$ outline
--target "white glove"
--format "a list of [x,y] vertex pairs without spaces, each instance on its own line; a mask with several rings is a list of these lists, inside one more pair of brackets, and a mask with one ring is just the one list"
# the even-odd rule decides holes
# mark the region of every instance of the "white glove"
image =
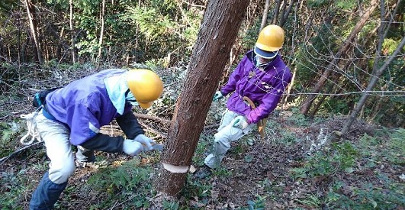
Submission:
[[133,140],[138,142],[145,146],[145,151],[153,150],[153,146],[154,144],[155,146],[156,142],[142,134],[140,134]]
[[214,93],[213,101],[217,101],[219,99],[223,98],[223,96],[221,92],[220,91],[216,91],[215,95]]
[[239,116],[235,118],[231,123],[233,127],[238,127],[236,128],[244,129],[248,126],[247,119],[243,116]]
[[127,155],[135,156],[142,152],[144,149],[143,145],[140,143],[136,141],[132,140],[124,140],[123,145],[123,149],[124,153],[129,154]]

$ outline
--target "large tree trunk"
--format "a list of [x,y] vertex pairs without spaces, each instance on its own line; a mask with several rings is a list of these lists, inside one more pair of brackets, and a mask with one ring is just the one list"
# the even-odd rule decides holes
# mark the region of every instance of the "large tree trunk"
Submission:
[[182,92],[179,97],[168,135],[165,151],[162,158],[163,167],[161,170],[161,175],[158,181],[158,187],[160,191],[172,196],[178,194],[184,185],[188,169],[191,164],[192,160],[211,102],[224,68],[228,60],[230,50],[235,39],[247,8],[249,1],[241,0],[211,0],[208,4],[191,59],[186,80]]
[[[345,53],[348,49],[349,50],[351,45],[353,41],[364,26],[366,22],[369,18],[370,16],[377,6],[377,0],[372,0],[371,5],[357,23],[354,27],[351,33],[345,41],[343,45],[337,53],[333,56],[333,60],[329,63],[325,70],[311,92],[313,93],[318,93],[323,87],[335,66],[339,63],[341,55]],[[302,114],[307,115],[313,102],[317,95],[313,94],[315,95],[309,95],[303,102],[300,111]]]
[[25,4],[31,32],[34,43],[35,46],[37,59],[40,64],[44,63],[43,62],[41,45],[38,36],[39,34],[37,28],[37,22],[36,17],[35,8],[31,0],[25,0]]

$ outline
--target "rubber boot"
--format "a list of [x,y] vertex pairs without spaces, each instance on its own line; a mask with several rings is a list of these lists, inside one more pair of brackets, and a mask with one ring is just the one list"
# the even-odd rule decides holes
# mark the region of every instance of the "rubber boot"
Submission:
[[54,205],[58,199],[63,190],[67,187],[67,182],[60,184],[53,183],[49,178],[48,172],[47,171],[44,175],[37,188],[32,195],[32,196],[29,207],[30,210],[44,210],[53,209]]

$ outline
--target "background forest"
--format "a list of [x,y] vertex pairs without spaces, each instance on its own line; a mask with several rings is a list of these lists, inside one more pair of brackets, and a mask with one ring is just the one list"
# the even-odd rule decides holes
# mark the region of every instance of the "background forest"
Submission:
[[[210,180],[196,180],[190,174],[179,200],[158,200],[152,182],[160,154],[150,154],[131,160],[127,157],[98,154],[99,167],[85,170],[77,174],[58,207],[76,209],[85,206],[89,209],[138,208],[151,209],[226,208],[256,209],[281,208],[363,208],[400,209],[405,207],[405,128],[405,2],[401,0],[306,0],[251,0],[230,53],[230,58],[223,72],[219,86],[227,81],[227,77],[244,54],[254,46],[259,30],[268,24],[279,24],[286,31],[286,39],[281,54],[294,76],[278,108],[269,119],[266,141],[259,141],[257,134],[252,134],[231,151],[231,159],[242,164],[225,161],[226,167],[215,172]],[[158,140],[164,141],[170,121],[183,83],[209,0],[23,0],[1,0],[0,5],[0,128],[2,134],[0,147],[1,191],[5,196],[0,201],[2,209],[26,208],[32,191],[46,167],[47,159],[42,145],[38,143],[24,148],[18,141],[25,133],[24,123],[18,116],[34,111],[28,99],[38,90],[62,86],[74,80],[106,68],[151,68],[163,77],[165,85],[164,94],[149,111],[136,110],[144,128]],[[212,103],[194,159],[197,167],[201,164],[203,156],[210,144],[225,105]],[[115,124],[104,130],[114,136],[121,132]],[[346,141],[326,142],[326,136],[344,137]],[[229,186],[240,185],[240,180],[245,180],[243,189],[235,189]],[[249,164],[254,166],[250,171],[245,168]]]

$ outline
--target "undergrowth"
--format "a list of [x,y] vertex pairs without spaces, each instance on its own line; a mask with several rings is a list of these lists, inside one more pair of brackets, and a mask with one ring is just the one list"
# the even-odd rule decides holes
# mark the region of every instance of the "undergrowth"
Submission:
[[[405,205],[405,185],[403,179],[399,178],[402,174],[398,172],[405,166],[405,129],[401,128],[396,130],[384,131],[376,131],[374,135],[364,134],[356,141],[344,141],[331,143],[303,159],[299,159],[295,167],[289,168],[289,173],[282,178],[291,179],[296,183],[302,184],[307,191],[303,191],[301,197],[291,201],[295,208],[320,209],[402,209]],[[79,183],[71,183],[63,193],[63,196],[56,206],[57,209],[65,209],[74,204],[82,202],[90,205],[82,208],[91,209],[148,209],[153,205],[152,200],[156,193],[153,182],[157,175],[157,170],[153,164],[142,164],[139,159],[135,158],[120,165],[109,165],[96,171]],[[6,170],[1,171],[0,205],[2,209],[22,209],[29,201],[32,192],[37,184],[31,174],[41,174],[48,169],[45,152],[43,148],[40,152],[33,150],[20,156],[23,159],[38,158],[29,165],[12,165]],[[235,174],[224,167],[213,171],[212,179],[197,179],[189,173],[178,202],[166,201],[162,203],[164,209],[203,209],[207,205],[213,203],[214,195],[212,193],[215,186],[221,179],[230,178]],[[299,113],[298,108],[292,109],[293,115],[287,119],[285,124],[279,123],[274,116],[267,121],[266,133],[269,145],[280,147],[292,147],[298,144],[302,144],[304,140],[293,130],[285,129],[289,127],[304,129],[311,125],[311,121]],[[262,189],[261,193],[254,192],[240,209],[268,209],[268,203],[282,199],[287,187],[280,181],[280,177],[263,177],[255,182],[253,189]],[[5,157],[20,147],[18,140],[23,134],[19,119],[13,122],[0,122],[1,139],[0,156]],[[233,146],[227,155],[239,158],[248,167],[257,157],[246,153],[257,139],[254,133],[246,136]],[[208,130],[201,135],[192,163],[197,167],[203,166],[203,160],[212,148],[214,130]],[[223,114],[225,99],[219,103],[213,103],[206,121],[206,125],[218,124]],[[165,94],[166,99],[159,102],[162,106],[173,107],[174,101],[178,93],[175,91]],[[67,75],[59,75],[63,78],[73,79],[72,75],[80,76],[75,68]],[[57,75],[60,71],[50,64],[47,68]],[[149,157],[154,163],[160,161],[160,155]],[[320,179],[326,191],[321,191],[317,185]],[[391,170],[397,170],[393,176],[384,164],[389,164]],[[32,87],[40,88],[43,84],[36,82]],[[324,122],[328,119],[314,119],[312,122]],[[107,161],[108,157],[104,155],[97,160]],[[271,159],[262,164],[272,164],[275,160]],[[6,112],[2,109],[0,113],[2,117],[6,116]],[[84,71],[90,71],[90,67],[84,67]],[[316,190],[308,190],[312,186]],[[79,199],[88,199],[83,202]],[[57,82],[62,85],[62,80]]]
[[[392,177],[387,175],[382,164],[382,160],[386,160],[394,169],[404,164],[405,150],[405,129],[398,129],[391,134],[388,140],[378,136],[370,136],[365,134],[360,138],[358,143],[347,142],[345,141],[331,144],[331,147],[328,147],[306,158],[303,166],[291,169],[289,174],[297,180],[328,180],[329,184],[327,195],[320,196],[315,194],[309,194],[296,202],[307,207],[312,208],[367,209],[397,209],[405,206],[405,184],[399,182]],[[368,179],[370,177],[358,177],[363,173],[367,173],[378,178],[379,182],[373,182]],[[364,178],[366,181],[361,184],[350,182],[355,178]]]
[[154,196],[156,192],[154,190],[152,185],[154,176],[153,169],[150,167],[141,166],[139,160],[136,158],[125,163],[118,167],[109,167],[101,169],[89,178],[84,188],[91,189],[98,194],[96,196],[103,198],[96,204],[89,206],[90,209],[102,209],[107,208],[110,206],[117,206],[116,201],[125,201],[125,208],[131,209],[136,208],[146,208],[150,207],[150,198]]

